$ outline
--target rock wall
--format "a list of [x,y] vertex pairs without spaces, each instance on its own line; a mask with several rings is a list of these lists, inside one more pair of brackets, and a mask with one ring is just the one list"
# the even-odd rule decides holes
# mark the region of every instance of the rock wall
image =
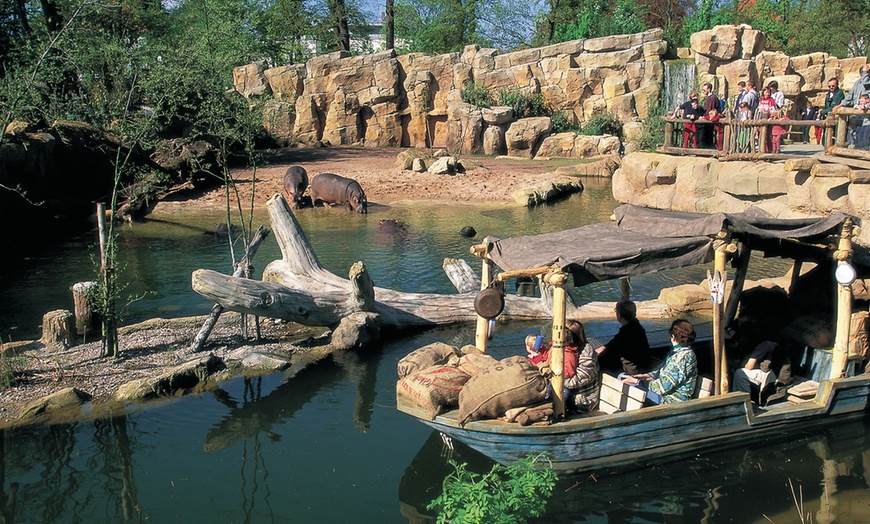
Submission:
[[842,89],[849,91],[859,76],[861,67],[868,62],[866,57],[838,58],[827,53],[815,53],[792,57],[781,52],[764,50],[766,38],[762,32],[745,25],[726,25],[692,34],[690,51],[681,55],[694,58],[698,83],[710,82],[717,94],[726,96],[731,109],[739,92],[738,81],[754,80],[759,91],[772,80],[776,80],[786,99],[786,107],[789,115],[795,117],[810,101],[815,105],[823,106],[828,78],[837,78]]
[[[713,158],[671,156],[662,154],[636,152],[624,157],[612,180],[613,195],[618,201],[651,208],[698,212],[739,212],[755,205],[780,218],[796,218],[810,216],[823,216],[838,211],[858,216],[864,224],[870,224],[870,180],[865,171],[855,170],[845,165],[824,163],[811,157],[776,163],[741,161],[720,161]],[[870,227],[864,226],[857,240],[860,244],[870,246]]]
[[[460,90],[470,81],[495,94],[500,88],[517,89],[530,94],[541,94],[551,106],[566,113],[574,123],[588,120],[594,115],[608,110],[625,122],[646,118],[663,84],[661,59],[667,48],[659,28],[642,33],[574,41],[508,53],[468,45],[463,52],[433,56],[415,53],[396,56],[393,50],[358,57],[339,52],[315,57],[305,64],[268,68],[256,63],[234,69],[235,89],[248,98],[272,95],[267,104],[267,129],[273,136],[289,141],[311,143],[320,140],[335,145],[361,144],[370,147],[447,147],[451,152],[505,154],[526,157],[535,156],[542,140],[553,132],[548,119],[516,123],[510,108],[479,109],[461,101]],[[593,147],[586,141],[568,144],[568,137],[558,138],[569,150],[553,156],[577,156],[600,153],[598,144]],[[614,148],[605,140],[604,153]]]

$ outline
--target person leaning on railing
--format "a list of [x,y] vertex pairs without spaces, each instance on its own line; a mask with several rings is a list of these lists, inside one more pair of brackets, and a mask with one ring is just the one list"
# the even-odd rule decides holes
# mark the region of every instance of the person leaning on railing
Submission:
[[[870,93],[870,64],[865,64],[860,71],[860,75],[849,92],[845,94],[841,102],[834,107],[834,109],[841,107],[858,108],[859,101],[861,97]],[[864,149],[857,144],[857,135],[863,126],[864,118],[860,117],[849,118],[849,127],[848,136],[850,145],[860,149]]]

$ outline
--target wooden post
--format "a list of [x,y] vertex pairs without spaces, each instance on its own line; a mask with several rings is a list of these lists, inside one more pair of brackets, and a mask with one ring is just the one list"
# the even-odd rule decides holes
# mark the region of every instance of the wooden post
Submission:
[[835,145],[841,147],[847,147],[848,145],[847,135],[848,129],[848,117],[840,116],[837,121],[836,128],[836,140]]
[[112,261],[109,252],[113,250],[110,245],[111,239],[106,226],[106,212],[104,203],[97,203],[97,215],[100,250],[100,270],[104,296],[101,313],[102,317],[102,325],[101,356],[108,356],[119,357],[119,351],[117,323],[115,311],[115,283],[114,269],[111,265]]
[[553,376],[551,380],[555,419],[563,418],[565,414],[564,381],[564,340],[566,309],[566,295],[565,284],[568,275],[560,271],[555,271],[545,275],[544,280],[553,287],[553,301],[552,346],[550,360],[550,366]]
[[[727,372],[727,361],[724,350],[724,304],[718,301],[713,304],[713,337],[715,394],[719,395],[727,393],[729,389],[729,382]],[[724,231],[718,234],[718,239],[714,244],[714,270],[725,278],[726,253],[728,249],[728,233]]]
[[57,310],[46,313],[43,317],[41,343],[47,347],[58,349],[67,349],[72,345],[73,335],[73,314],[67,310]]
[[630,281],[629,277],[620,277],[620,294],[622,300],[630,300],[630,289],[631,291]]
[[732,125],[730,123],[726,123],[724,127],[723,149],[726,153],[730,153],[734,151],[734,149],[732,146],[732,138],[734,134]]
[[734,279],[731,290],[726,303],[723,323],[723,327],[726,327],[732,323],[735,317],[745,282],[749,262],[751,255],[751,249],[745,244],[740,245],[736,259],[737,265]]
[[93,328],[93,318],[94,314],[93,309],[93,298],[91,294],[98,284],[89,280],[88,282],[80,282],[73,285],[72,290],[74,305],[74,309],[76,333],[83,336],[89,335]]
[[[836,328],[831,369],[829,378],[833,379],[845,376],[848,354],[849,339],[851,324],[852,292],[851,285],[843,285],[837,282],[837,295]],[[837,251],[834,254],[834,258],[837,262],[838,267],[850,264],[852,253],[852,245],[851,241],[852,231],[852,219],[846,219],[843,225]]]
[[759,126],[759,135],[758,150],[759,152],[768,153],[767,148],[767,137],[769,133],[769,129],[767,125]]
[[[471,252],[482,259],[481,284],[481,290],[487,289],[492,281],[493,263],[488,257],[488,253],[487,242],[471,247]],[[475,336],[475,346],[482,352],[486,354],[489,325],[489,320],[478,315],[477,320]]]
[[669,121],[665,123],[664,134],[664,147],[671,147],[675,144],[673,143],[674,129],[674,123]]

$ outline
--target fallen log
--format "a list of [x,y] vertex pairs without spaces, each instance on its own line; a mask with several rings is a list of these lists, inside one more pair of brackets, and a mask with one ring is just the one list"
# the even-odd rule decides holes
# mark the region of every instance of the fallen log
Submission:
[[[477,315],[472,305],[477,291],[458,294],[409,293],[373,286],[363,264],[358,262],[351,269],[350,279],[342,278],[324,269],[282,195],[275,195],[267,203],[273,233],[283,258],[269,263],[265,269],[262,282],[228,276],[209,270],[196,270],[191,277],[194,291],[228,310],[291,321],[307,325],[335,327],[343,318],[357,311],[378,313],[382,327],[400,329],[476,321]],[[551,310],[543,299],[507,294],[505,308],[500,318],[512,320],[535,320],[551,318]],[[613,302],[598,302],[570,308],[566,317],[581,320],[596,318],[613,318]],[[638,316],[642,318],[662,318],[668,316],[669,307],[654,302],[638,303]]]

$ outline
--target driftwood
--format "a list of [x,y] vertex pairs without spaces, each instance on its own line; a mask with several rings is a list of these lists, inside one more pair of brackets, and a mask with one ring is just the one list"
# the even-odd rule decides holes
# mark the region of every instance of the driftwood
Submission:
[[442,267],[449,279],[459,293],[464,293],[480,290],[481,286],[480,278],[466,261],[462,259],[445,258],[442,264]]
[[[265,268],[262,282],[232,277],[209,270],[196,270],[192,276],[192,287],[194,291],[229,310],[317,326],[335,326],[345,317],[357,311],[378,313],[382,327],[407,328],[476,321],[477,316],[473,308],[474,292],[455,294],[408,293],[373,286],[362,263],[354,264],[349,279],[344,279],[323,268],[304,233],[282,195],[275,195],[267,203],[272,228],[283,258],[272,262]],[[552,313],[545,300],[508,294],[501,318],[513,320],[534,320],[550,318]],[[596,302],[568,308],[567,317],[581,320],[595,318],[613,318],[613,302]],[[653,303],[638,303],[641,318],[660,318],[668,315],[668,307]]]
[[[249,245],[247,246],[245,255],[240,262],[236,264],[233,277],[241,277],[249,271],[253,257],[261,244],[270,232],[266,227],[260,226],[254,235]],[[221,304],[215,303],[191,345],[190,351],[195,352],[200,351],[215,325],[224,308]],[[257,337],[259,340],[259,328],[257,331]]]

